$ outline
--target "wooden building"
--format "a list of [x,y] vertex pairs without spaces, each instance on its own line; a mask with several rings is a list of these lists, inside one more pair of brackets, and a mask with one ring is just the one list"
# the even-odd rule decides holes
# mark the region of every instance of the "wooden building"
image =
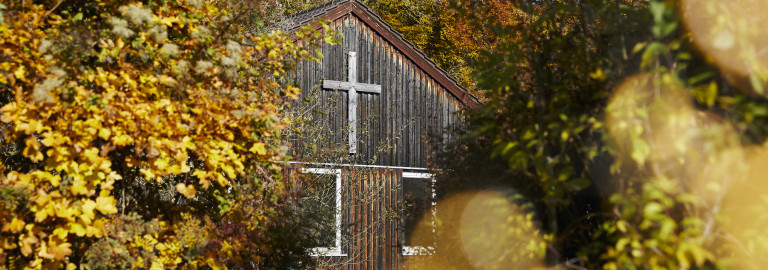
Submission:
[[427,167],[430,150],[437,146],[430,137],[450,141],[456,136],[451,130],[462,126],[461,111],[477,106],[479,102],[426,56],[362,3],[354,0],[334,1],[299,13],[288,18],[289,30],[306,25],[319,18],[330,20],[330,28],[342,34],[340,45],[321,47],[323,57],[320,63],[310,62],[301,63],[295,75],[296,83],[303,91],[295,113],[310,120],[304,134],[295,136],[294,147],[295,165],[305,173],[321,176],[326,184],[327,196],[321,196],[316,204],[332,206],[334,214],[328,217],[329,229],[324,232],[324,246],[313,249],[320,262],[329,268],[352,269],[400,269],[409,255],[429,253],[429,243],[411,243],[409,235],[419,216],[427,215],[432,198],[432,175]]

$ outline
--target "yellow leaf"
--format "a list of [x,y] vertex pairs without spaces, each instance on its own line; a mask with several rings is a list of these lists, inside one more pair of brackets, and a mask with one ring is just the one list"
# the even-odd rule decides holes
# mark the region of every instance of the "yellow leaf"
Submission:
[[601,68],[597,68],[594,72],[589,74],[590,77],[594,79],[602,81],[606,79],[606,75],[603,72]]
[[177,191],[183,195],[187,198],[190,199],[194,198],[196,194],[196,190],[194,186],[192,185],[186,185],[183,183],[178,183],[176,186]]
[[195,150],[196,149],[196,145],[193,143],[191,138],[187,136],[185,136],[182,140],[181,145],[180,143],[181,149]]
[[157,168],[159,170],[165,170],[168,168],[169,162],[167,158],[159,158],[155,160],[154,164]]
[[110,190],[111,188],[111,186],[114,181],[122,179],[122,176],[113,171],[110,171],[108,176],[106,178],[108,184],[105,187],[105,184],[101,184],[103,189],[109,187]]
[[70,203],[69,203],[65,200],[64,202],[58,203],[55,206],[55,210],[54,212],[56,216],[65,219],[69,221],[74,221],[76,216],[79,216],[79,210],[76,209],[72,207]]
[[41,222],[45,220],[48,216],[49,214],[46,208],[41,210],[36,212],[35,215],[35,221],[37,222]]
[[86,200],[82,205],[82,213],[81,217],[86,223],[90,223],[95,217],[95,215],[94,211],[97,205],[93,200]]
[[41,151],[39,151],[40,144],[34,136],[30,136],[25,139],[26,145],[25,149],[24,149],[22,154],[26,157],[27,157],[33,162],[37,162],[41,161],[45,158],[44,157]]
[[70,249],[71,245],[70,243],[65,242],[57,245],[51,245],[49,249],[55,260],[61,260],[65,258],[67,256],[72,254],[72,250]]
[[133,143],[133,138],[125,134],[123,134],[116,136],[112,137],[112,142],[117,146],[124,146]]
[[229,178],[235,178],[236,176],[234,168],[230,167],[232,166],[225,165],[223,167],[222,165],[222,170],[226,173]]
[[14,76],[18,79],[25,79],[25,77],[26,71],[24,66],[19,66],[14,72]]
[[162,264],[156,261],[153,261],[150,267],[150,270],[161,270],[165,269]]
[[59,184],[61,179],[61,175],[55,175],[48,178],[49,182],[51,183],[53,187],[58,187]]
[[143,174],[145,179],[152,180],[150,179],[155,179],[156,177],[155,173],[151,170],[147,169],[141,169],[140,172],[141,173]]
[[60,175],[52,175],[51,173],[44,171],[35,171],[31,173],[30,174],[30,175],[37,179],[46,180],[50,182],[53,187],[57,187],[60,183],[61,177]]
[[25,224],[23,220],[22,220],[15,217],[9,223],[5,224],[1,227],[3,232],[7,232],[9,231],[13,233],[17,233],[21,231],[24,227]]
[[66,229],[61,227],[57,227],[53,232],[52,235],[58,237],[58,238],[63,240],[66,239],[69,233],[69,230]]
[[84,155],[90,162],[94,163],[97,161],[101,160],[101,158],[99,155],[99,151],[96,147],[93,147],[89,148],[84,151]]
[[111,134],[111,130],[107,128],[104,128],[100,129],[98,134],[100,138],[105,139],[103,140],[108,140]]
[[199,169],[197,169],[192,175],[198,178],[199,179],[206,179],[207,177],[207,172],[203,170]]
[[79,223],[69,223],[70,227],[70,229],[69,231],[76,234],[76,235],[81,237],[85,235],[86,232],[85,227],[81,226],[83,225]]
[[126,73],[122,72],[121,71],[121,75],[122,77],[125,81],[131,88],[131,89],[135,91],[138,87],[138,83],[130,77],[130,75]]
[[78,195],[83,194],[81,195],[86,195],[89,193],[89,189],[87,188],[86,183],[81,176],[78,175],[74,177],[74,181],[73,182],[71,187],[70,185],[70,190],[74,195]]
[[217,174],[216,180],[218,184],[220,184],[222,186],[228,186],[229,184],[227,178],[225,177],[221,174]]
[[186,163],[182,163],[180,172],[183,173],[187,173],[191,170],[191,166],[190,168]]
[[37,255],[40,257],[48,259],[54,259],[54,254],[52,254],[48,252],[48,248],[46,242],[43,242],[42,241],[40,250]]
[[42,141],[43,145],[50,147],[55,145],[56,141],[54,137],[52,132],[47,132],[42,134],[43,139]]
[[97,206],[96,209],[105,214],[112,214],[117,213],[116,202],[115,198],[110,196],[101,196],[96,199]]
[[69,234],[69,230],[65,229],[61,227],[57,227],[53,232],[51,235],[55,236],[62,240],[67,239],[67,235]]
[[19,241],[19,245],[21,248],[22,255],[27,256],[29,256],[33,251],[33,246],[38,243],[38,239],[33,235],[28,233],[27,237],[22,238],[20,242]]
[[167,17],[160,19],[160,22],[170,27],[172,27],[172,24],[179,21],[179,18],[174,16],[175,17]]
[[266,155],[267,152],[264,143],[258,142],[260,143],[255,143],[249,151],[253,152],[251,153],[256,153],[260,155]]
[[89,237],[102,237],[102,229],[104,226],[104,219],[100,218],[93,222],[93,225],[86,228],[86,236]]
[[159,79],[159,82],[164,85],[168,86],[172,86],[170,87],[177,85],[178,83],[175,79],[169,76],[165,75],[161,75]]

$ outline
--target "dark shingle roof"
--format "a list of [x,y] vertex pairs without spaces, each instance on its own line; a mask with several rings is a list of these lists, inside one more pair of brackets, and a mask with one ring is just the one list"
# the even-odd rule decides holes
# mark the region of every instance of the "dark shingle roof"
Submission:
[[329,11],[344,3],[350,2],[355,0],[332,0],[321,5],[305,10],[299,12],[291,15],[286,18],[288,22],[288,29],[293,30],[297,28],[318,18]]

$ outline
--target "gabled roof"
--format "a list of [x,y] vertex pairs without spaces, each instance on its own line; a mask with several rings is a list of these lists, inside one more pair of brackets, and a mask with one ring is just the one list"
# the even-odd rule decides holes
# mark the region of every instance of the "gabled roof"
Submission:
[[[412,43],[407,40],[390,25],[366,6],[357,0],[334,0],[310,9],[299,12],[286,18],[285,21],[288,24],[286,29],[290,32],[297,30],[301,26],[306,25],[319,18],[323,18],[332,21],[334,21],[348,14],[352,14],[358,18],[374,31],[381,36],[403,54],[411,60],[420,68],[467,107],[472,108],[477,108],[480,104],[478,99],[461,86],[444,70],[440,68]],[[317,28],[319,31],[319,24]]]

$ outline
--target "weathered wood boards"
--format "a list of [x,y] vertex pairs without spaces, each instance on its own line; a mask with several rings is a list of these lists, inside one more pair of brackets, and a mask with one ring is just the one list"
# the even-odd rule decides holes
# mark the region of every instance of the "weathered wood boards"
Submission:
[[[433,146],[428,143],[430,136],[442,136],[450,128],[460,125],[460,112],[466,106],[434,78],[384,37],[375,31],[353,14],[349,14],[329,23],[331,28],[343,34],[342,45],[323,47],[322,52],[324,56],[321,63],[307,62],[300,65],[298,73],[302,76],[296,80],[303,91],[302,99],[310,99],[314,103],[310,106],[316,111],[317,128],[324,129],[318,135],[324,142],[316,147],[334,149],[341,147],[349,147],[349,153],[354,153],[351,163],[415,167],[426,167],[428,152]],[[311,154],[306,149],[297,148],[295,155],[301,159]],[[452,135],[446,134],[444,139],[450,139]],[[336,89],[345,91],[324,91]],[[356,57],[349,56],[353,51]]]
[[[425,172],[430,150],[443,145],[431,143],[433,137],[452,142],[455,138],[454,128],[459,128],[463,125],[460,111],[478,105],[477,101],[425,56],[361,3],[353,0],[329,2],[317,8],[300,13],[295,19],[298,27],[318,18],[327,18],[331,29],[341,34],[341,44],[321,48],[323,56],[320,62],[304,62],[298,66],[296,82],[302,90],[301,100],[308,100],[307,109],[315,117],[311,127],[318,130],[312,137],[294,143],[294,158],[326,168],[341,168],[343,185],[341,215],[344,236],[341,242],[342,254],[320,259],[331,269],[396,269],[402,267],[404,259],[401,237],[402,233],[403,170]],[[343,149],[345,146],[352,155],[344,154],[343,162],[325,159],[327,152],[318,149]],[[374,169],[361,170],[361,166]],[[328,162],[337,164],[318,164]]]
[[367,84],[357,82],[357,57],[356,52],[350,50],[348,61],[348,81],[323,80],[323,88],[327,89],[348,90],[348,119],[349,131],[348,135],[349,147],[349,153],[354,155],[357,151],[357,117],[358,91],[368,93],[381,94],[381,85]]
[[403,198],[403,194],[401,189],[403,169],[376,168],[342,167],[342,196],[344,201],[340,210],[342,237],[341,255],[318,257],[319,269],[396,269],[401,268],[405,259],[402,255],[403,248],[399,236],[403,231],[403,226],[399,221],[398,216]]

